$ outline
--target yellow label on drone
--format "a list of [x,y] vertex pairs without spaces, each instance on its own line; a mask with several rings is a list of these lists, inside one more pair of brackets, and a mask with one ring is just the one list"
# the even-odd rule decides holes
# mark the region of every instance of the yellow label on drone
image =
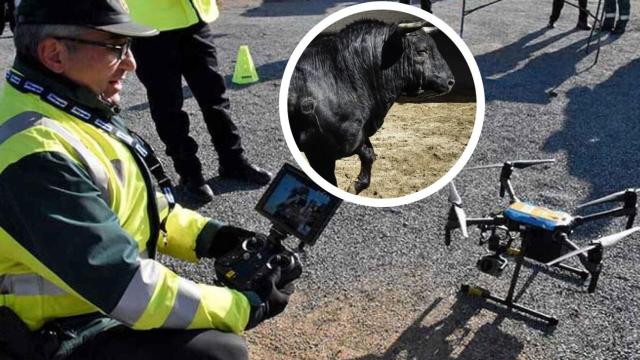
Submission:
[[534,217],[538,218],[552,221],[557,223],[561,222],[567,218],[568,214],[563,212],[555,211],[542,207],[528,204],[521,202],[516,202],[509,207],[512,209],[518,211],[525,214],[528,214]]

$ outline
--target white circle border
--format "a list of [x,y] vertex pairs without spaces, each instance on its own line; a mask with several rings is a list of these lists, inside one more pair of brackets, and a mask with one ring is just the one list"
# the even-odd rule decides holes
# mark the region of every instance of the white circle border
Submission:
[[[338,11],[323,19],[310,30],[297,45],[287,63],[281,83],[279,98],[279,113],[284,137],[291,154],[302,169],[314,182],[333,195],[346,201],[360,205],[375,207],[389,207],[405,205],[421,200],[443,188],[447,184],[452,181],[468,162],[479,140],[484,119],[485,107],[484,89],[480,72],[476,62],[471,52],[464,42],[452,28],[440,19],[429,13],[412,6],[394,2],[378,1],[354,5]],[[400,197],[379,199],[355,195],[341,189],[329,183],[312,169],[296,145],[289,123],[287,108],[287,102],[288,90],[295,66],[304,51],[313,39],[329,26],[346,17],[362,12],[372,10],[385,10],[398,11],[422,18],[438,28],[448,36],[461,52],[471,72],[474,83],[476,95],[476,113],[474,125],[470,139],[461,156],[447,173],[435,182],[420,191]]]

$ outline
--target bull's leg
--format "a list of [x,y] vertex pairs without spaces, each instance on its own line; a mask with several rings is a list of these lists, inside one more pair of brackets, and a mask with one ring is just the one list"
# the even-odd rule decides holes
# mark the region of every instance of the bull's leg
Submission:
[[335,174],[335,163],[336,161],[326,157],[324,154],[311,154],[305,153],[310,165],[320,176],[333,185],[337,187],[337,180]]
[[361,162],[361,169],[357,180],[354,184],[356,194],[369,187],[370,183],[372,165],[376,157],[374,150],[369,138],[366,138],[357,153]]

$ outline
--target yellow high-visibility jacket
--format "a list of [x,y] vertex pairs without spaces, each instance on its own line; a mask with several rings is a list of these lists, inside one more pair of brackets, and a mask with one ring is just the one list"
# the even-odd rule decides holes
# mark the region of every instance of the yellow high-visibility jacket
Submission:
[[213,22],[219,15],[218,9],[215,0],[126,0],[129,8],[131,17],[137,22],[154,28],[160,31],[164,31],[185,28],[201,21],[207,23]]
[[[105,132],[45,102],[36,94],[20,91],[4,81],[0,86],[0,306],[8,306],[34,331],[50,320],[99,312],[136,329],[167,328],[189,329],[212,328],[239,333],[243,331],[248,320],[250,308],[247,298],[235,290],[196,283],[180,277],[157,261],[148,257],[148,246],[156,246],[163,253],[190,261],[198,261],[198,244],[214,235],[221,224],[176,205],[166,221],[166,237],[160,236],[152,218],[164,220],[169,210],[155,199],[131,153],[123,144]],[[16,61],[13,71],[67,99],[71,99],[127,133],[113,110],[89,91],[34,65]]]

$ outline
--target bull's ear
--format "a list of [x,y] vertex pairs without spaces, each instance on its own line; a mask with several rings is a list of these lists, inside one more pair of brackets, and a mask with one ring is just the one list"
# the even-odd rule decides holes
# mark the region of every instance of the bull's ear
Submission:
[[404,50],[403,40],[405,33],[397,27],[391,31],[389,36],[386,38],[382,48],[382,59],[381,66],[383,70],[388,68],[395,63],[400,59]]

